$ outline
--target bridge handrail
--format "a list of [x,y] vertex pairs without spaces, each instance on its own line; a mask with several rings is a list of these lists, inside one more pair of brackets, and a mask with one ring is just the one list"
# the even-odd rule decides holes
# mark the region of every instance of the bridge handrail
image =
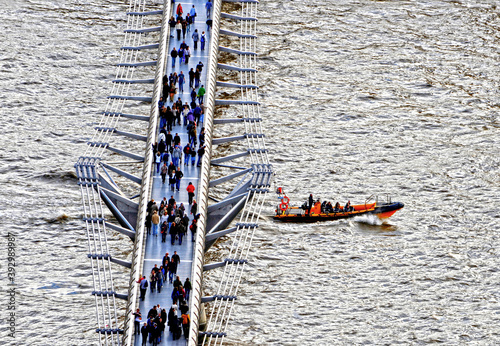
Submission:
[[[240,220],[236,230],[228,257],[240,260],[226,265],[216,293],[214,303],[209,320],[207,324],[208,332],[204,334],[203,344],[222,344],[231,315],[235,299],[227,299],[223,297],[235,297],[237,292],[256,229],[256,224],[259,219],[267,193],[266,186],[250,186],[251,193],[247,194],[247,199],[244,207],[240,215]],[[268,155],[265,144],[264,136],[248,136],[246,139],[254,173],[258,171],[256,167],[264,169],[267,173],[272,174],[272,167],[269,163]],[[250,54],[239,54],[240,85],[257,85],[257,68],[256,55]],[[241,108],[244,119],[260,119],[260,107],[258,101],[258,89],[241,87],[241,99],[248,102],[242,102]],[[240,52],[256,52],[256,21],[241,20]],[[256,18],[257,10],[257,4],[253,2],[243,2],[241,6],[241,18]],[[245,121],[245,133],[262,133],[262,124],[258,121]],[[239,227],[246,224],[254,225],[250,227]],[[220,0],[217,7],[220,9]]]
[[157,134],[159,111],[158,104],[162,91],[162,79],[164,74],[167,57],[167,50],[169,46],[170,32],[168,22],[171,11],[171,0],[164,0],[160,40],[152,101],[144,161],[142,177],[141,192],[140,196],[136,230],[136,234],[133,251],[132,264],[130,275],[128,295],[128,301],[125,318],[124,336],[123,341],[125,345],[131,345],[134,332],[134,317],[132,314],[135,310],[138,304],[138,299],[137,295],[138,291],[138,281],[142,272],[144,250],[146,245],[144,234],[145,223],[144,222],[147,211],[147,204],[149,200],[152,184],[151,176],[153,158],[153,154],[151,149]]
[[207,219],[208,197],[208,193],[210,178],[210,165],[212,154],[213,124],[215,105],[215,96],[217,77],[217,71],[220,21],[222,0],[215,0],[213,5],[211,37],[209,50],[210,54],[207,71],[206,101],[207,100],[205,119],[205,141],[206,145],[205,154],[202,159],[200,178],[198,190],[198,204],[200,212],[200,216],[195,241],[194,252],[195,256],[193,260],[192,269],[192,290],[190,302],[191,321],[188,345],[195,346],[198,344],[198,337],[201,309],[202,286],[205,245],[205,238]]
[[[126,99],[120,99],[108,98],[103,114],[95,131],[83,155],[79,159],[75,165],[82,198],[83,211],[88,241],[89,258],[92,266],[92,276],[94,287],[93,294],[95,298],[97,327],[95,331],[99,333],[99,345],[121,345],[122,339],[120,335],[124,330],[119,329],[116,303],[115,298],[124,296],[114,292],[110,253],[107,240],[105,216],[100,186],[101,182],[99,175],[99,165],[110,138],[122,112]],[[117,70],[115,79],[132,79],[135,69],[131,64],[137,62],[139,51],[121,50],[120,64]],[[141,45],[143,34],[136,32],[125,32],[124,46],[130,45],[137,46]],[[143,27],[144,18],[139,16],[127,15],[127,29],[139,29]],[[128,95],[131,84],[121,83],[113,83],[111,93],[113,95]],[[146,0],[130,0],[129,11],[144,12]]]

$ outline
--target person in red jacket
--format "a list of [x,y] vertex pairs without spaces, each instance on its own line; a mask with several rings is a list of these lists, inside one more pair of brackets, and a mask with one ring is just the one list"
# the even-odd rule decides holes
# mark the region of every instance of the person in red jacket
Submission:
[[186,189],[188,193],[189,199],[189,204],[192,204],[193,199],[195,194],[194,195],[195,187],[190,181]]

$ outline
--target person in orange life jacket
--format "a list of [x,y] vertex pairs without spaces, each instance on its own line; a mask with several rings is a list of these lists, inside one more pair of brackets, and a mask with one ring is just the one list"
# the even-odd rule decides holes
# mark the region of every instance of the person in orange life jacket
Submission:
[[189,182],[189,183],[186,189],[188,192],[189,200],[189,204],[193,204],[192,203],[195,193],[194,194],[195,189],[195,186],[191,183],[193,182]]

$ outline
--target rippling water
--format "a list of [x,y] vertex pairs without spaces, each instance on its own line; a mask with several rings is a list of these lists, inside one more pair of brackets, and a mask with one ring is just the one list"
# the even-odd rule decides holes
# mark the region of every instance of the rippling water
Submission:
[[[390,195],[407,206],[382,225],[367,219],[301,225],[276,223],[266,217],[257,233],[229,330],[228,344],[426,344],[500,344],[499,261],[498,239],[500,194],[499,155],[498,47],[500,38],[499,10],[492,1],[261,1],[259,6],[261,103],[268,142],[278,181],[297,205],[311,193],[323,199],[362,202],[371,194]],[[35,1],[4,2],[0,10],[3,38],[0,42],[1,136],[1,207],[3,230],[17,233],[18,344],[43,345],[95,344],[93,299],[89,294],[92,286],[78,192],[72,166],[84,148],[96,113],[103,110],[118,56],[126,4],[120,2]],[[112,250],[128,257],[129,242],[123,237],[112,242]],[[218,284],[216,271],[205,281],[208,293]],[[124,290],[127,274],[115,273],[118,291]],[[271,196],[265,214],[272,214],[275,202]],[[0,338],[10,344],[6,329],[2,326]],[[215,248],[223,250],[229,246],[228,240]]]

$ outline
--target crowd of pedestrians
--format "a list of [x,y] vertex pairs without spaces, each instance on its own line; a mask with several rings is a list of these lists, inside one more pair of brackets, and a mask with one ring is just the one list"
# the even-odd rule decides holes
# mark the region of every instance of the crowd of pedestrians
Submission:
[[[180,191],[185,169],[194,166],[200,166],[205,150],[205,131],[203,126],[205,113],[204,98],[206,91],[201,79],[204,66],[202,61],[197,62],[190,59],[194,51],[204,51],[207,38],[205,32],[194,28],[197,12],[194,4],[185,12],[180,2],[175,8],[175,15],[170,18],[171,39],[176,37],[177,42],[170,53],[172,71],[179,64],[181,72],[166,73],[163,79],[162,96],[158,104],[160,117],[158,139],[152,147],[154,155],[154,172],[161,177],[162,185],[168,184],[161,191],[171,191],[170,198],[164,197],[159,204],[153,199],[148,203],[146,221],[147,237],[151,237],[154,242],[170,243],[161,263],[157,263],[150,269],[149,277],[143,276],[138,282],[140,289],[140,298],[143,302],[147,294],[159,296],[168,294],[172,302],[170,308],[157,304],[150,309],[146,316],[138,308],[135,314],[135,334],[142,334],[142,344],[158,345],[165,336],[166,330],[171,333],[174,340],[179,339],[184,332],[184,337],[188,339],[190,319],[188,304],[192,287],[188,277],[183,282],[177,272],[181,259],[175,250],[170,257],[168,249],[177,246],[186,246],[186,236],[191,232],[191,242],[195,241],[198,220],[200,216],[195,198],[195,185],[190,182],[187,186],[188,203],[177,202],[174,196]],[[207,32],[211,25],[210,15],[212,8],[212,1],[208,0],[205,4],[207,16]],[[184,130],[188,138],[185,144],[180,140]],[[182,102],[182,94],[188,94],[190,102]],[[192,45],[186,42],[186,35],[192,41]],[[186,75],[182,70],[185,65]]]

